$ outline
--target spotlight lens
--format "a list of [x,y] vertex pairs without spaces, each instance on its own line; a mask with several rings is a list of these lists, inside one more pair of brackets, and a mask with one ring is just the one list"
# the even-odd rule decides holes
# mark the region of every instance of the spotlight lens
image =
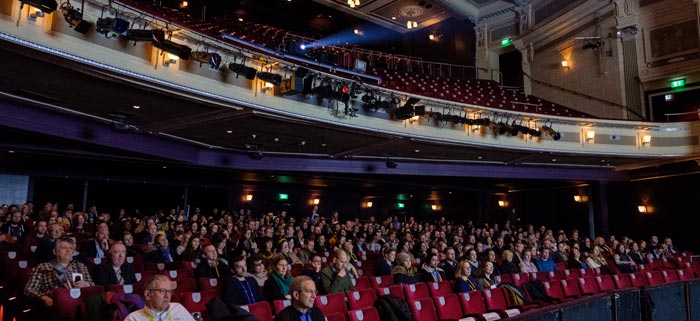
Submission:
[[300,49],[305,50],[306,49],[306,45],[305,44],[301,44],[300,47]]

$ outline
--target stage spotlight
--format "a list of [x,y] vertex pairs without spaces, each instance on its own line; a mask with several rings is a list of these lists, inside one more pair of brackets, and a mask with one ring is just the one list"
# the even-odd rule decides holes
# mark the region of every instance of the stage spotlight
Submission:
[[106,38],[114,38],[120,35],[125,35],[129,29],[130,23],[122,18],[111,18],[99,18],[96,23],[96,33],[104,34]]
[[220,55],[216,53],[212,53],[201,51],[196,51],[191,54],[193,60],[200,62],[200,68],[203,63],[207,63],[212,71],[213,70],[218,71],[221,63],[222,59]]
[[302,50],[306,50],[307,46],[304,44],[302,44],[298,47]]
[[228,69],[233,72],[237,74],[237,78],[240,75],[244,75],[245,78],[250,80],[254,80],[256,76],[257,72],[255,68],[249,67],[244,64],[232,63],[228,64]]
[[58,8],[58,4],[56,1],[52,0],[20,0],[21,5],[20,7],[20,11],[25,3],[40,10],[45,13],[51,13],[57,9]]
[[165,40],[165,33],[163,30],[147,29],[129,29],[124,36],[124,39],[131,41],[142,41],[161,42]]
[[[403,120],[411,118],[416,115],[416,106],[413,106],[420,100],[419,98],[409,97],[404,106],[394,109],[394,116],[399,120]],[[424,106],[417,106],[423,115],[425,114],[425,110]]]
[[561,139],[561,133],[552,129],[551,127],[544,125],[541,127],[541,131],[550,136],[554,139],[553,140],[557,141]]
[[257,77],[258,79],[272,84],[276,86],[280,85],[282,81],[282,77],[281,75],[268,72],[257,72]]
[[65,20],[68,22],[71,28],[80,33],[85,34],[89,31],[92,25],[88,22],[82,19],[83,15],[78,9],[73,8],[69,2],[66,2],[61,5],[61,10]]
[[177,55],[180,59],[187,60],[191,57],[191,48],[185,45],[181,45],[176,43],[169,40],[164,40],[159,42],[152,42],[153,46],[166,52],[171,53]]

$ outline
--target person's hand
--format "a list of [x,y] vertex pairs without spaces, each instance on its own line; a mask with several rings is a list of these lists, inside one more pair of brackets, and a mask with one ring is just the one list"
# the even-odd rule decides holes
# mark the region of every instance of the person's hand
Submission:
[[84,280],[80,280],[73,283],[73,287],[78,288],[82,288],[87,287],[92,285],[88,282]]
[[43,296],[39,299],[48,307],[54,306],[53,305],[53,301],[51,297],[47,296]]

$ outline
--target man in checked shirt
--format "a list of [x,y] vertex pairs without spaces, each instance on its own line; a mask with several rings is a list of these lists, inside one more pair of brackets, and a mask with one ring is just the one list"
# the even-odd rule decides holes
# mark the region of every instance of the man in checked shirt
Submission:
[[59,287],[74,288],[82,288],[94,285],[88,269],[83,263],[73,260],[73,255],[75,248],[75,240],[69,237],[61,237],[55,242],[54,251],[55,259],[38,265],[32,273],[29,280],[24,289],[24,295],[35,303],[33,309],[37,317],[48,316],[53,305],[52,290]]

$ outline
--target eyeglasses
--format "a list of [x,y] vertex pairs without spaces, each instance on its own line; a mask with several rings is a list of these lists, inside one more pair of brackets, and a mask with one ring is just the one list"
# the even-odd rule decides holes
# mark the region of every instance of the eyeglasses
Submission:
[[174,290],[167,289],[163,288],[158,288],[160,289],[148,289],[149,291],[154,292],[158,292],[162,295],[168,294],[172,294]]

